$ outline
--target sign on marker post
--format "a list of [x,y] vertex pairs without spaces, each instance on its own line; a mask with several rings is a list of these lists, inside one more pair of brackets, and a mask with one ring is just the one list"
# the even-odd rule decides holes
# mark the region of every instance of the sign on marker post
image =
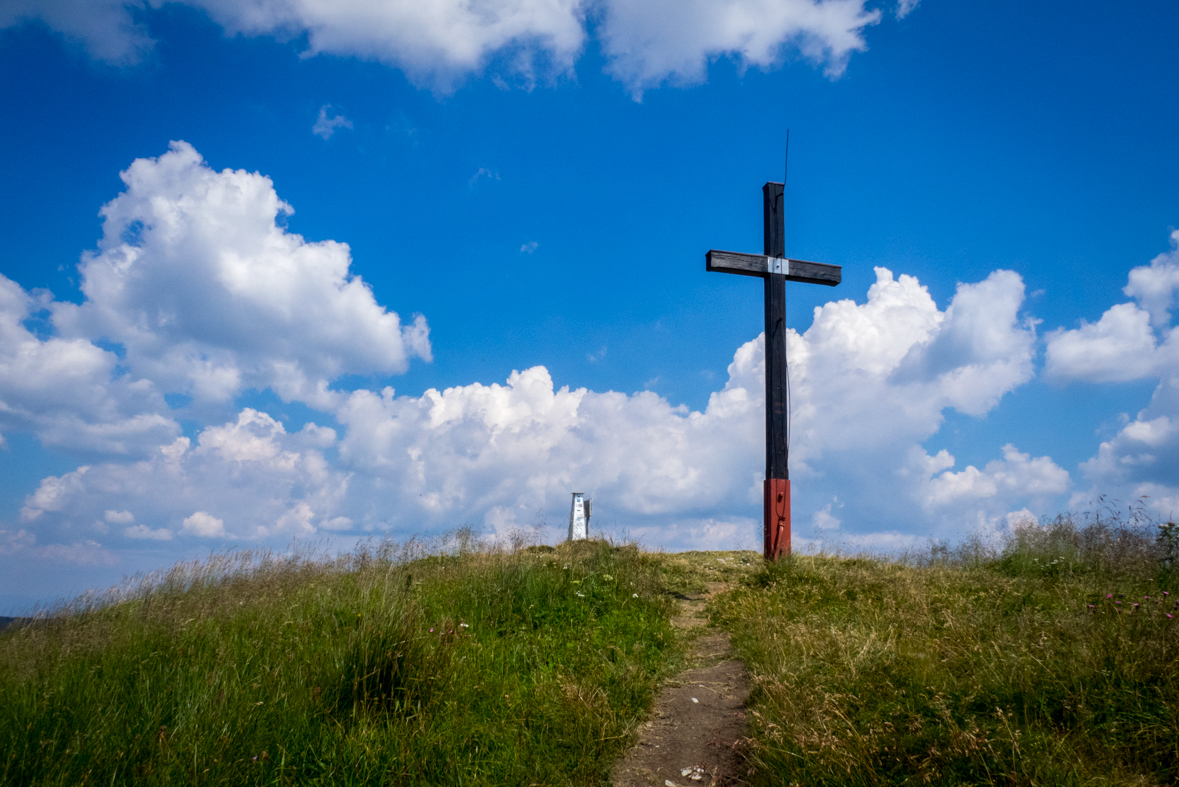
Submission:
[[588,538],[588,527],[590,502],[584,498],[584,494],[580,492],[573,492],[572,497],[572,504],[570,516],[568,540],[584,540]]

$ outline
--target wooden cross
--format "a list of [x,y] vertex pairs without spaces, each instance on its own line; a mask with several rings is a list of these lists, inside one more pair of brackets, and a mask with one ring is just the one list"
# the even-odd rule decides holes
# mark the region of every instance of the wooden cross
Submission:
[[841,266],[784,258],[784,242],[783,183],[768,182],[763,186],[764,228],[764,255],[711,250],[706,255],[706,270],[759,277],[764,280],[765,318],[766,454],[766,472],[763,486],[764,558],[775,562],[781,556],[790,554],[791,520],[787,433],[788,413],[786,375],[785,280],[835,286],[841,282]]

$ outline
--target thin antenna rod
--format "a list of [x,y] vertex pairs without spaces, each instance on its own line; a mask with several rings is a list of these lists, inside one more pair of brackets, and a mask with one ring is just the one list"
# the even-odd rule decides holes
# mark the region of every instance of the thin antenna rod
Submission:
[[[790,450],[792,418],[792,402],[788,353],[784,365],[786,384],[786,398],[787,412],[786,435],[787,455]],[[784,223],[785,203],[785,188],[788,175],[789,141],[790,131],[788,127],[786,138],[786,146],[784,160],[784,169],[782,203],[781,207]],[[788,334],[784,329],[784,352],[788,341]]]
[[785,185],[787,179],[788,171],[789,140],[790,131],[788,127],[786,138],[785,163],[783,184]]

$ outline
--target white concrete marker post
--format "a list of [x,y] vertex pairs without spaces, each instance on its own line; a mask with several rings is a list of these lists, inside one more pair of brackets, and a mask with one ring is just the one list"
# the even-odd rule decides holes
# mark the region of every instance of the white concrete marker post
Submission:
[[573,492],[572,497],[572,504],[570,518],[568,540],[584,540],[588,538],[589,503],[581,492]]

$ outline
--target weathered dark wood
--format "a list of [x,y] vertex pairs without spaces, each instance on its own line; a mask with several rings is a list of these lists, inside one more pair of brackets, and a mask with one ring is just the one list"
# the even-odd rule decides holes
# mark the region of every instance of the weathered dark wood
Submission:
[[[749,254],[719,250],[710,250],[706,255],[706,270],[758,277],[764,277],[775,259],[766,255]],[[785,258],[790,272],[783,280],[834,286],[841,282],[841,266]]]
[[763,485],[764,503],[764,556],[768,561],[790,553],[791,516],[787,434],[789,413],[787,393],[785,281],[794,281],[834,286],[841,282],[841,267],[785,258],[784,243],[783,184],[770,182],[763,185],[764,253],[760,255],[711,250],[706,255],[706,270],[761,277],[764,281],[765,323],[766,449],[766,477]]
[[766,479],[788,479],[787,464],[787,420],[788,414],[786,376],[786,342],[785,276],[781,274],[766,274],[764,279],[765,325],[765,387],[766,409]]
[[784,238],[783,184],[771,183],[763,185],[763,242],[767,271],[764,275],[765,359],[766,443],[766,479],[764,483],[765,509],[763,517],[764,558],[776,561],[783,552],[789,554],[790,539],[787,422],[788,417],[786,371],[786,324],[785,282],[793,267],[785,260]]
[[720,272],[759,277],[764,277],[767,271],[767,258],[763,255],[748,254],[717,250],[711,250],[706,253],[706,270],[710,272]]
[[782,198],[782,192],[786,187],[786,183],[776,183],[772,181],[761,187],[762,231],[764,239],[762,246],[765,250],[767,257],[786,257],[786,215],[783,211]]
[[790,259],[789,264],[790,274],[784,278],[788,281],[792,281],[833,286],[838,285],[841,281],[841,266]]

